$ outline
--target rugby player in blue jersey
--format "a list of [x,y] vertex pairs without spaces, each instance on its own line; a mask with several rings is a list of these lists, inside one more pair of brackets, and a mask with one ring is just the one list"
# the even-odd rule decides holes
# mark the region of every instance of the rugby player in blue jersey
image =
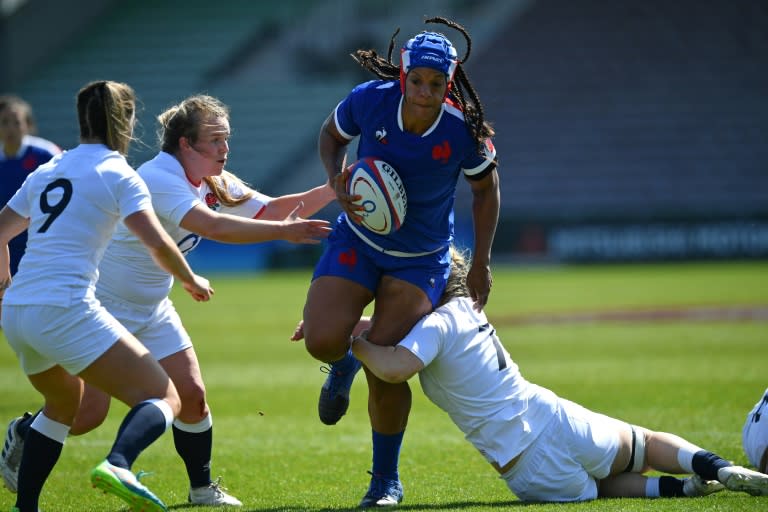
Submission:
[[[35,135],[36,127],[31,106],[18,96],[4,95],[0,98],[0,207],[6,204],[16,191],[20,188],[26,177],[40,165],[47,162],[62,151],[55,143]],[[11,276],[15,275],[26,246],[27,235],[25,231],[9,242]]]
[[[453,44],[441,33],[425,31],[408,40],[401,50],[399,66],[392,63],[395,31],[386,60],[373,50],[358,50],[352,57],[379,78],[356,86],[334,109],[321,127],[318,144],[320,157],[343,210],[316,267],[305,304],[303,322],[306,349],[314,358],[330,364],[318,405],[321,422],[333,425],[347,412],[351,384],[361,365],[349,351],[349,338],[365,307],[374,301],[373,323],[367,339],[379,345],[395,345],[421,317],[434,310],[443,291],[451,264],[449,248],[454,238],[454,201],[459,177],[465,177],[471,189],[474,238],[472,265],[467,277],[467,286],[477,310],[485,306],[492,284],[490,261],[500,204],[496,152],[492,142],[493,131],[485,120],[483,107],[462,66],[471,51],[471,40],[465,28],[445,18],[431,18],[426,23],[440,23],[458,31],[467,39],[467,52],[461,61]],[[398,458],[411,405],[411,391],[406,382],[394,384],[384,382],[366,370],[369,391],[368,410],[372,428],[373,450],[372,480],[360,507],[397,505],[404,498],[398,472]],[[360,225],[359,207],[353,204],[355,197],[346,193],[346,150],[353,139],[358,139],[357,158],[374,157],[390,163],[401,176],[408,198],[407,214],[400,230],[381,236]]]

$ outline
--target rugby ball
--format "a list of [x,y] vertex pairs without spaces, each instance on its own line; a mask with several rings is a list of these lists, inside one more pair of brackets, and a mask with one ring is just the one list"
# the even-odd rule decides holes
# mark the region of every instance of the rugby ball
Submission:
[[349,166],[350,174],[347,183],[347,192],[351,195],[358,195],[362,197],[354,203],[363,206],[364,210],[357,213],[363,218],[362,223],[368,230],[381,235],[386,235],[399,229],[404,221],[407,207],[407,198],[404,186],[396,170],[389,164],[379,159],[369,157],[360,159]]

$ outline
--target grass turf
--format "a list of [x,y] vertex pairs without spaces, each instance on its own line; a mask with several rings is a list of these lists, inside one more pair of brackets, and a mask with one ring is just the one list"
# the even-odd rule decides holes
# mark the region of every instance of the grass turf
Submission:
[[[617,312],[686,307],[768,306],[768,262],[554,267],[495,267],[494,286],[487,312],[524,376],[590,408],[652,429],[673,432],[741,464],[747,463],[741,447],[741,427],[746,413],[766,387],[765,360],[768,332],[765,315],[749,320],[693,318],[634,321],[619,314],[607,322],[541,321],[541,314]],[[346,510],[354,507],[367,489],[370,460],[370,428],[367,421],[365,383],[361,377],[354,384],[350,412],[336,427],[323,426],[317,418],[316,401],[324,376],[300,344],[287,340],[300,316],[309,276],[308,270],[250,276],[210,275],[217,292],[211,303],[197,304],[175,289],[173,297],[198,352],[214,417],[215,444],[212,471],[250,511]],[[768,500],[728,491],[696,500],[600,500],[592,503],[522,505],[442,412],[427,401],[413,379],[414,403],[401,457],[401,475],[405,489],[404,510],[493,510],[508,506],[536,510],[709,511],[768,510]],[[84,436],[70,438],[42,494],[42,511],[92,511],[125,510],[121,501],[90,488],[87,472],[106,455],[126,407],[114,402],[106,425]],[[140,456],[134,468],[155,472],[143,481],[174,510],[186,510],[187,481],[183,466],[167,434]],[[39,405],[39,397],[25,379],[9,346],[0,342],[0,418],[10,418]],[[0,510],[9,510],[14,503],[12,494],[0,489]]]

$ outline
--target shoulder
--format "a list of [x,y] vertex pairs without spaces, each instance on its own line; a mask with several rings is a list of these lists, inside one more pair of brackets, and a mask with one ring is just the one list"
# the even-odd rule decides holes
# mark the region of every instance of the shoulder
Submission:
[[60,147],[51,141],[40,137],[29,135],[24,136],[24,144],[40,152],[46,153],[52,156],[59,154],[62,152]]
[[174,183],[185,183],[186,179],[181,165],[176,158],[167,153],[161,152],[153,158],[145,162],[138,167],[137,172],[149,185],[156,184],[170,185]]
[[398,82],[381,80],[374,80],[362,83],[353,88],[347,99],[354,102],[364,102],[367,104],[371,102],[385,101],[389,98],[397,98],[398,102],[401,95]]

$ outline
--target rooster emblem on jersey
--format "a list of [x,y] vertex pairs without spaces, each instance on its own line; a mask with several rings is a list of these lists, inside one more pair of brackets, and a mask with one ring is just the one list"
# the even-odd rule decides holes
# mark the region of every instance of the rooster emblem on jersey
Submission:
[[387,134],[386,130],[383,126],[380,130],[376,130],[375,135],[376,139],[383,144],[387,144],[388,142],[386,139]]

